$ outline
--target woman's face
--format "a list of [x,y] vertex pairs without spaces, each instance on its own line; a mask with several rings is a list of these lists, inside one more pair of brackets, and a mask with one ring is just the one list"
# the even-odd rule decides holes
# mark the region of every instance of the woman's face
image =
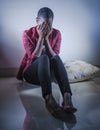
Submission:
[[38,25],[42,25],[43,23],[47,23],[50,27],[51,28],[52,28],[52,24],[53,20],[52,18],[47,19],[42,17],[40,17],[36,19]]

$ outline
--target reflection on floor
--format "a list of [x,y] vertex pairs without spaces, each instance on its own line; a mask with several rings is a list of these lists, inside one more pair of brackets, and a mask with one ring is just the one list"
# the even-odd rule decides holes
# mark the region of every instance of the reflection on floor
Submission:
[[[72,91],[73,93],[73,97],[72,95],[74,105],[78,108],[78,111],[74,114],[61,113],[53,116],[46,110],[44,102],[41,95],[41,91],[40,87],[34,86],[26,83],[22,83],[16,80],[16,78],[12,77],[10,78],[0,78],[0,130],[100,130],[100,77],[90,81],[83,82],[71,84]],[[61,104],[62,100],[62,98],[57,85],[53,83],[53,93],[57,102]]]

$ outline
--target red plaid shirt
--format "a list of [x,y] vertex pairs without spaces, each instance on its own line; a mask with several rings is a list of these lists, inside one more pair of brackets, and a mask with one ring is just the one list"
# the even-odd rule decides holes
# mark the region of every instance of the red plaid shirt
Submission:
[[[22,60],[17,76],[17,79],[22,80],[23,78],[23,74],[25,71],[37,57],[33,52],[34,52],[39,36],[37,31],[36,26],[29,29],[30,30],[25,30],[23,34],[23,39],[24,47],[26,52]],[[49,37],[49,41],[52,48],[54,52],[58,55],[60,51],[61,38],[61,34],[59,30],[53,28],[53,29]]]

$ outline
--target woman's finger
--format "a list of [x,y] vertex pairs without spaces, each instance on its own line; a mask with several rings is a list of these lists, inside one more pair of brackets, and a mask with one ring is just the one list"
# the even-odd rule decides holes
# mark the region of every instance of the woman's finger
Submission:
[[42,30],[45,26],[45,22],[43,22],[41,26],[41,28]]

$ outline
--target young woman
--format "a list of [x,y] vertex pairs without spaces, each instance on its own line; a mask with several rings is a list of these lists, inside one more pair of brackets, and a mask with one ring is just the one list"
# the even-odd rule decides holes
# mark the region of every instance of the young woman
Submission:
[[52,10],[47,7],[42,7],[38,12],[36,20],[37,24],[37,26],[33,27],[28,30],[25,30],[23,36],[23,41],[26,52],[21,64],[17,77],[17,78],[21,80],[24,79],[28,82],[32,84],[37,84],[41,86],[42,90],[42,94],[44,99],[45,99],[46,107],[52,112],[53,112],[59,109],[60,107],[56,102],[52,94],[52,90],[51,83],[52,82],[51,77],[52,74],[51,73],[53,72],[56,79],[61,92],[63,97],[63,101],[62,106],[63,110],[69,112],[76,112],[77,109],[73,106],[71,98],[72,94],[68,80],[67,74],[62,61],[60,57],[59,56],[61,41],[61,34],[59,30],[53,28],[52,26],[54,15],[52,11]]

